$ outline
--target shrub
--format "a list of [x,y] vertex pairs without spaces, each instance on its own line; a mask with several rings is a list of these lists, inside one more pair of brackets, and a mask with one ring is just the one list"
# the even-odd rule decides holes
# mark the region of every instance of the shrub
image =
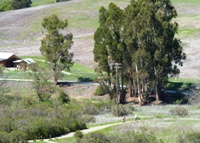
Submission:
[[9,142],[12,143],[27,143],[27,135],[21,131],[17,130],[15,130],[9,133]]
[[83,134],[80,130],[77,130],[74,135],[75,138],[79,138],[79,139],[83,138],[84,135]]
[[91,122],[95,122],[96,120],[94,116],[90,115],[85,115],[82,117],[84,122],[88,123]]
[[128,115],[128,111],[126,107],[125,109],[125,105],[117,104],[119,105],[114,105],[111,107],[111,111],[113,115],[117,116],[121,116]]
[[157,138],[154,135],[145,133],[136,133],[133,131],[127,131],[129,132],[122,133],[115,135],[117,134],[112,134],[109,138],[111,141],[111,143],[163,143],[162,140],[155,139]]
[[11,6],[12,4],[13,9],[19,9],[31,7],[32,1],[30,0],[19,0],[21,1],[17,0],[12,0]]
[[70,99],[68,95],[62,90],[59,90],[59,99],[62,103],[66,103],[70,101]]
[[94,93],[94,95],[96,95],[101,96],[106,94],[105,88],[102,86],[105,86],[100,84],[96,89]]
[[189,133],[186,135],[186,139],[187,139],[189,143],[199,143],[200,141],[200,132],[192,132],[194,133]]
[[170,115],[177,116],[187,116],[188,114],[188,110],[183,107],[182,107],[179,106],[175,107],[169,110],[170,114]]
[[95,106],[96,105],[92,103],[88,103],[84,105],[83,106],[83,112],[84,114],[93,115],[97,115],[99,113],[99,109]]
[[0,129],[0,143],[8,143],[9,142],[8,138],[9,140],[8,135],[10,133],[3,131],[1,131]]
[[80,143],[111,143],[107,136],[101,133],[95,132],[90,134],[89,134],[85,136],[81,141],[80,139]]
[[11,2],[9,1],[7,1],[0,4],[0,12],[12,10]]
[[177,138],[177,143],[199,143],[200,141],[200,132],[190,132],[192,133],[188,133],[184,135],[179,135]]

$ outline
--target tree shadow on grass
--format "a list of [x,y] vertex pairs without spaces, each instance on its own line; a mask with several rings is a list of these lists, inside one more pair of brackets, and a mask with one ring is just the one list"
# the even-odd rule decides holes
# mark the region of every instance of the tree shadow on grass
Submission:
[[86,77],[88,78],[83,77],[79,77],[78,80],[80,82],[89,82],[93,81],[93,79]]

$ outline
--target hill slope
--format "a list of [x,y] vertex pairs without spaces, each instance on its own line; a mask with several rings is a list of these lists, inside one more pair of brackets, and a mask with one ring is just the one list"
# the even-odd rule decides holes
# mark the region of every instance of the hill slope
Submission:
[[[95,66],[93,59],[93,53],[92,53],[94,44],[93,37],[94,32],[98,26],[98,9],[102,6],[107,7],[110,2],[113,2],[123,8],[129,3],[129,0],[103,0],[99,1],[89,0],[72,0],[65,2],[57,3],[24,9],[0,13],[0,47],[1,51],[6,51],[13,52],[19,55],[40,55],[39,47],[41,38],[45,36],[45,29],[42,28],[41,23],[44,17],[53,14],[57,14],[61,19],[67,18],[69,21],[69,27],[62,33],[72,32],[74,36],[74,44],[71,50],[74,54],[74,60],[79,63],[91,67]],[[180,32],[176,36],[182,39],[182,44],[187,55],[187,59],[184,63],[184,67],[181,67],[181,72],[180,76],[183,77],[193,78],[200,77],[199,66],[200,68],[200,62],[199,58],[200,54],[200,47],[199,49],[200,42],[199,37],[200,39],[200,5],[200,1],[192,0],[187,2],[183,2],[180,0],[173,0],[173,5],[175,5],[179,15],[175,20],[179,23],[179,28]]]

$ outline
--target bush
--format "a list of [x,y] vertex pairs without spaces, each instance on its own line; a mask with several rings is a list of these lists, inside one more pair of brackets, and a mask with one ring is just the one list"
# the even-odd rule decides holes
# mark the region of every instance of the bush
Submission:
[[188,114],[188,110],[183,107],[182,107],[179,106],[175,107],[169,110],[170,114],[170,115],[177,116],[187,116]]
[[8,138],[9,140],[8,135],[10,133],[3,131],[1,131],[0,129],[0,143],[8,143],[9,142]]
[[13,9],[19,9],[31,7],[32,1],[30,0],[19,0],[21,1],[17,0],[12,0],[11,6],[12,4]]
[[111,143],[107,136],[101,133],[95,132],[90,134],[89,134],[85,136],[81,141],[80,139],[80,143]]
[[125,108],[125,105],[117,104],[119,105],[115,105],[111,106],[111,111],[113,115],[118,116],[122,116],[130,114],[129,113],[127,108]]
[[94,122],[96,121],[95,117],[91,115],[84,115],[83,117],[83,121],[87,123]]
[[177,143],[199,143],[200,141],[200,132],[191,132],[193,133],[188,133],[184,135],[179,135],[177,138]]
[[0,3],[0,12],[12,10],[11,2],[9,1],[5,1],[7,2],[3,2],[1,5]]
[[111,141],[111,143],[163,143],[162,140],[155,139],[157,138],[154,135],[145,133],[136,133],[133,131],[129,131],[125,133],[121,133],[116,135],[117,134],[112,134],[109,138]]
[[58,88],[59,92],[59,98],[58,96],[59,100],[63,103],[66,103],[70,101],[70,99],[68,95],[60,88],[59,90]]
[[94,93],[94,95],[101,96],[106,94],[105,88],[102,86],[105,86],[100,84],[96,89]]
[[21,131],[17,130],[15,130],[9,133],[9,142],[12,143],[27,143],[27,135]]
[[199,143],[200,141],[200,132],[192,132],[194,133],[189,133],[186,135],[186,139],[187,139],[189,143]]
[[83,138],[84,135],[83,134],[80,130],[77,130],[74,135],[75,138],[79,138],[79,139]]
[[84,105],[83,108],[83,112],[84,114],[93,115],[97,115],[99,113],[99,109],[95,106],[96,105],[92,103],[88,103]]
[[[69,131],[74,131],[84,129],[86,128],[85,120],[83,118],[83,114],[77,109],[75,110],[70,108],[66,108],[66,106],[61,106],[60,105],[59,110],[56,110],[52,104],[53,103],[45,103],[41,102],[43,103],[35,103],[23,109],[17,108],[12,109],[8,107],[1,110],[0,111],[1,116],[0,117],[0,143],[3,142],[7,143],[11,142],[24,142],[25,139],[28,140],[38,139],[40,137],[46,138],[53,137],[59,136],[71,132]],[[12,141],[10,141],[11,139],[9,136],[13,136],[12,137]],[[13,134],[8,134],[11,133]]]

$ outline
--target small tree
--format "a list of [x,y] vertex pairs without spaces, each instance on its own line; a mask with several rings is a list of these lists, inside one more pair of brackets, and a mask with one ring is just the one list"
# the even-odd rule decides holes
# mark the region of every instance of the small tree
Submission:
[[30,0],[13,0],[11,4],[14,10],[15,9],[19,9],[31,7],[32,1]]
[[51,75],[48,71],[43,68],[39,67],[38,64],[33,64],[30,66],[31,72],[29,72],[29,74],[33,79],[32,86],[35,91],[36,91],[39,101],[41,101],[41,102],[49,99],[51,95],[54,91],[54,88],[49,81],[51,77]]
[[58,81],[58,79],[62,77],[61,71],[65,69],[70,70],[70,68],[73,64],[72,60],[73,56],[73,54],[69,52],[69,50],[71,47],[73,43],[72,39],[73,37],[74,36],[70,33],[64,36],[63,34],[59,32],[61,28],[62,29],[63,29],[67,27],[68,23],[67,19],[63,20],[63,21],[58,18],[57,15],[52,15],[43,19],[42,26],[47,30],[48,34],[46,34],[46,37],[41,40],[41,45],[40,50],[42,54],[46,59],[47,63],[48,62],[54,73],[54,81],[56,85]]

